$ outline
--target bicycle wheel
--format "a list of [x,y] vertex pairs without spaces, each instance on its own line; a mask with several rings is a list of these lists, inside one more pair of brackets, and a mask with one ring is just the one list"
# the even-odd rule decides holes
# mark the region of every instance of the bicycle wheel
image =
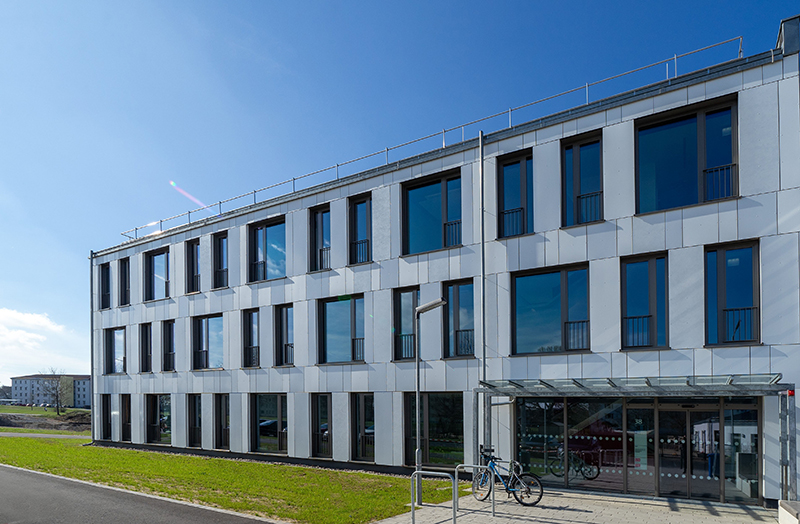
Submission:
[[559,457],[557,456],[551,458],[548,462],[548,470],[552,475],[560,478],[564,476],[564,456]]
[[514,478],[511,488],[514,497],[520,505],[529,506],[534,506],[541,500],[543,493],[543,488],[539,478],[532,474],[522,474]]
[[481,470],[473,475],[473,481],[472,485],[473,495],[478,501],[483,501],[487,499],[491,492],[492,488],[491,475],[489,471],[485,470]]
[[588,463],[584,463],[581,469],[582,475],[588,480],[593,480],[598,477],[600,472],[600,468],[596,465]]

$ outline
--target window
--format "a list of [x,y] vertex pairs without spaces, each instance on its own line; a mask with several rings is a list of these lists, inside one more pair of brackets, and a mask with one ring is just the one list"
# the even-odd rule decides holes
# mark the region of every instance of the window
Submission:
[[759,338],[758,287],[758,262],[757,245],[751,244],[729,246],[719,246],[706,249],[706,339],[708,344],[717,344],[747,342],[757,342]]
[[285,225],[284,221],[276,223],[263,223],[250,226],[250,247],[249,251],[250,261],[250,268],[249,281],[254,282],[282,277],[286,276],[286,256]]
[[127,258],[120,259],[119,264],[119,305],[122,306],[130,305],[130,259],[126,257]]
[[311,211],[310,238],[311,251],[310,262],[310,270],[313,271],[331,269],[330,256],[330,211],[328,205]]
[[455,171],[431,181],[409,185],[404,188],[404,254],[414,254],[461,245],[461,192],[459,171]]
[[322,301],[320,306],[321,326],[321,345],[320,363],[360,361],[364,361],[364,296],[344,296],[328,300]]
[[312,406],[312,456],[317,457],[324,457],[328,458],[332,457],[332,448],[331,444],[332,436],[331,426],[332,404],[331,394],[311,394]]
[[370,245],[371,235],[371,200],[368,195],[356,197],[350,199],[350,251],[349,264],[357,264],[371,261],[371,249]]
[[253,430],[252,441],[252,450],[257,451],[275,453],[287,453],[288,447],[287,430],[288,426],[287,413],[287,396],[283,394],[255,394],[252,399],[252,425]]
[[110,263],[105,263],[100,266],[100,309],[106,309],[111,307],[111,288]]
[[666,255],[645,256],[624,261],[621,268],[623,321],[622,326],[622,344],[625,348],[648,347],[667,347],[668,333],[668,311]]
[[572,139],[564,142],[562,162],[563,170],[563,222],[564,226],[601,221],[603,217],[601,139],[597,133]]
[[162,369],[164,372],[175,371],[175,356],[174,329],[175,323],[173,319],[162,323]]
[[259,313],[258,309],[251,309],[243,312],[243,341],[244,345],[243,352],[243,367],[259,367]]
[[293,309],[292,305],[285,305],[276,307],[276,341],[277,345],[276,358],[276,366],[293,365],[293,360],[294,348]]
[[120,394],[121,428],[121,441],[130,442],[131,440],[131,394]]
[[444,331],[445,335],[445,357],[474,356],[474,298],[472,281],[449,284],[444,287],[447,299],[445,320],[446,324]]
[[193,319],[193,369],[208,369],[223,368],[223,318],[220,314],[216,316],[202,317]]
[[374,462],[374,448],[375,444],[374,425],[374,395],[371,393],[355,393],[351,395],[352,401],[353,433],[354,437],[353,446],[353,458],[356,460],[367,461]]
[[517,354],[551,352],[558,352],[564,350],[589,349],[588,290],[588,267],[516,276],[513,280],[512,299],[514,310],[512,333],[513,341],[513,352]]
[[169,297],[169,254],[167,249],[155,252],[145,254],[146,263],[145,272],[145,300],[155,300]]
[[228,286],[228,240],[227,233],[220,233],[213,236],[213,255],[214,277],[214,288],[222,288]]
[[200,239],[194,239],[186,242],[186,273],[187,277],[186,288],[186,293],[195,293],[200,291]]
[[140,325],[139,341],[140,345],[140,372],[152,372],[152,327],[150,323],[145,323]]
[[163,395],[146,395],[147,443],[171,444],[171,399],[168,393]]
[[[463,393],[421,393],[421,429],[422,463],[428,465],[456,465],[464,462],[464,452]],[[415,461],[416,439],[416,399],[414,393],[406,393],[405,398],[405,459],[407,465],[413,465]]]
[[111,417],[111,395],[107,394],[101,394],[100,397],[101,425],[100,430],[100,440],[109,440],[112,438]]
[[215,404],[215,417],[216,421],[215,436],[215,449],[230,449],[230,399],[228,394],[214,394]]
[[681,207],[699,203],[738,196],[738,176],[736,166],[736,104],[730,101],[721,104],[695,106],[688,111],[684,109],[637,121],[637,213],[644,213]]
[[410,288],[412,289],[398,290],[395,293],[394,316],[395,340],[395,359],[398,360],[415,358],[415,336],[416,332],[415,317],[415,310],[419,303],[419,288]]
[[188,446],[191,447],[201,447],[202,441],[202,397],[198,394],[188,394],[188,419],[189,423]]
[[105,338],[104,344],[105,346],[105,374],[126,373],[125,338],[125,327],[108,329],[104,330]]
[[521,155],[519,154],[500,160],[498,167],[498,193],[500,214],[499,221],[499,237],[508,237],[533,232],[533,188],[532,157],[529,151]]

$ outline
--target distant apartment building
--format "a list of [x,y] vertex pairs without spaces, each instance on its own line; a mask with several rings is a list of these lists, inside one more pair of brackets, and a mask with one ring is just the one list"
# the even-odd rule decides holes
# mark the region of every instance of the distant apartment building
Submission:
[[91,375],[74,375],[70,374],[60,375],[38,374],[15,377],[12,377],[11,398],[18,402],[25,404],[55,404],[52,383],[60,378],[66,385],[62,391],[66,395],[62,400],[62,405],[83,408],[91,408]]
[[[284,456],[316,461],[403,467],[415,464],[415,358],[420,347],[423,462],[431,468],[478,462],[477,445],[492,443],[503,458],[515,458],[550,485],[598,491],[751,503],[780,498],[796,486],[794,410],[793,387],[800,379],[800,84],[798,80],[799,17],[782,21],[777,48],[722,63],[365,171],[125,242],[92,255],[93,439],[142,446],[213,450],[238,456]],[[415,309],[442,296],[447,306],[423,314],[417,331]],[[482,394],[495,399],[489,416],[479,416]]]

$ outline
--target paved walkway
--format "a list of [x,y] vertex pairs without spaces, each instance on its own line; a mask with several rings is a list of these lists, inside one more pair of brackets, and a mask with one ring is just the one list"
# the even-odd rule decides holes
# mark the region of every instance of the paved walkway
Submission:
[[[542,501],[535,507],[522,507],[512,498],[507,500],[505,492],[498,492],[496,502],[496,518],[491,517],[491,497],[485,502],[479,502],[469,495],[460,497],[457,523],[467,524],[491,523],[584,524],[730,524],[777,523],[777,510],[769,510],[758,507],[695,501],[631,497],[581,492],[559,491],[546,487]],[[425,505],[416,511],[416,522],[420,524],[444,524],[452,522],[452,507],[449,502],[441,505]],[[410,512],[384,520],[379,524],[407,524],[411,522]]]
[[72,439],[82,439],[84,440],[91,439],[91,436],[85,435],[56,434],[34,433],[10,432],[4,432],[0,431],[0,437],[15,437],[38,438]]

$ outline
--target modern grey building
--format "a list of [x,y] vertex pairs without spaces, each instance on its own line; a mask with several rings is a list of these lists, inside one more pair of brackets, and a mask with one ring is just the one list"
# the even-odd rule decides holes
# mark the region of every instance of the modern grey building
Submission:
[[[777,47],[392,163],[125,242],[91,254],[94,440],[250,454],[393,466],[414,464],[415,346],[421,344],[423,460],[432,467],[477,462],[477,445],[491,441],[503,458],[514,457],[549,483],[602,491],[755,503],[786,497],[796,485],[793,387],[800,377],[800,101],[798,17],[782,21]],[[414,323],[414,307],[444,296],[448,306],[423,314],[419,334]],[[490,422],[476,415],[481,392],[493,399]]]
[[65,382],[61,392],[67,396],[61,400],[64,406],[72,406],[82,408],[91,408],[91,375],[77,375],[67,374],[63,375],[43,374],[17,376],[12,378],[12,385],[10,389],[12,399],[17,402],[27,404],[55,404],[55,396],[53,382],[57,378]]

